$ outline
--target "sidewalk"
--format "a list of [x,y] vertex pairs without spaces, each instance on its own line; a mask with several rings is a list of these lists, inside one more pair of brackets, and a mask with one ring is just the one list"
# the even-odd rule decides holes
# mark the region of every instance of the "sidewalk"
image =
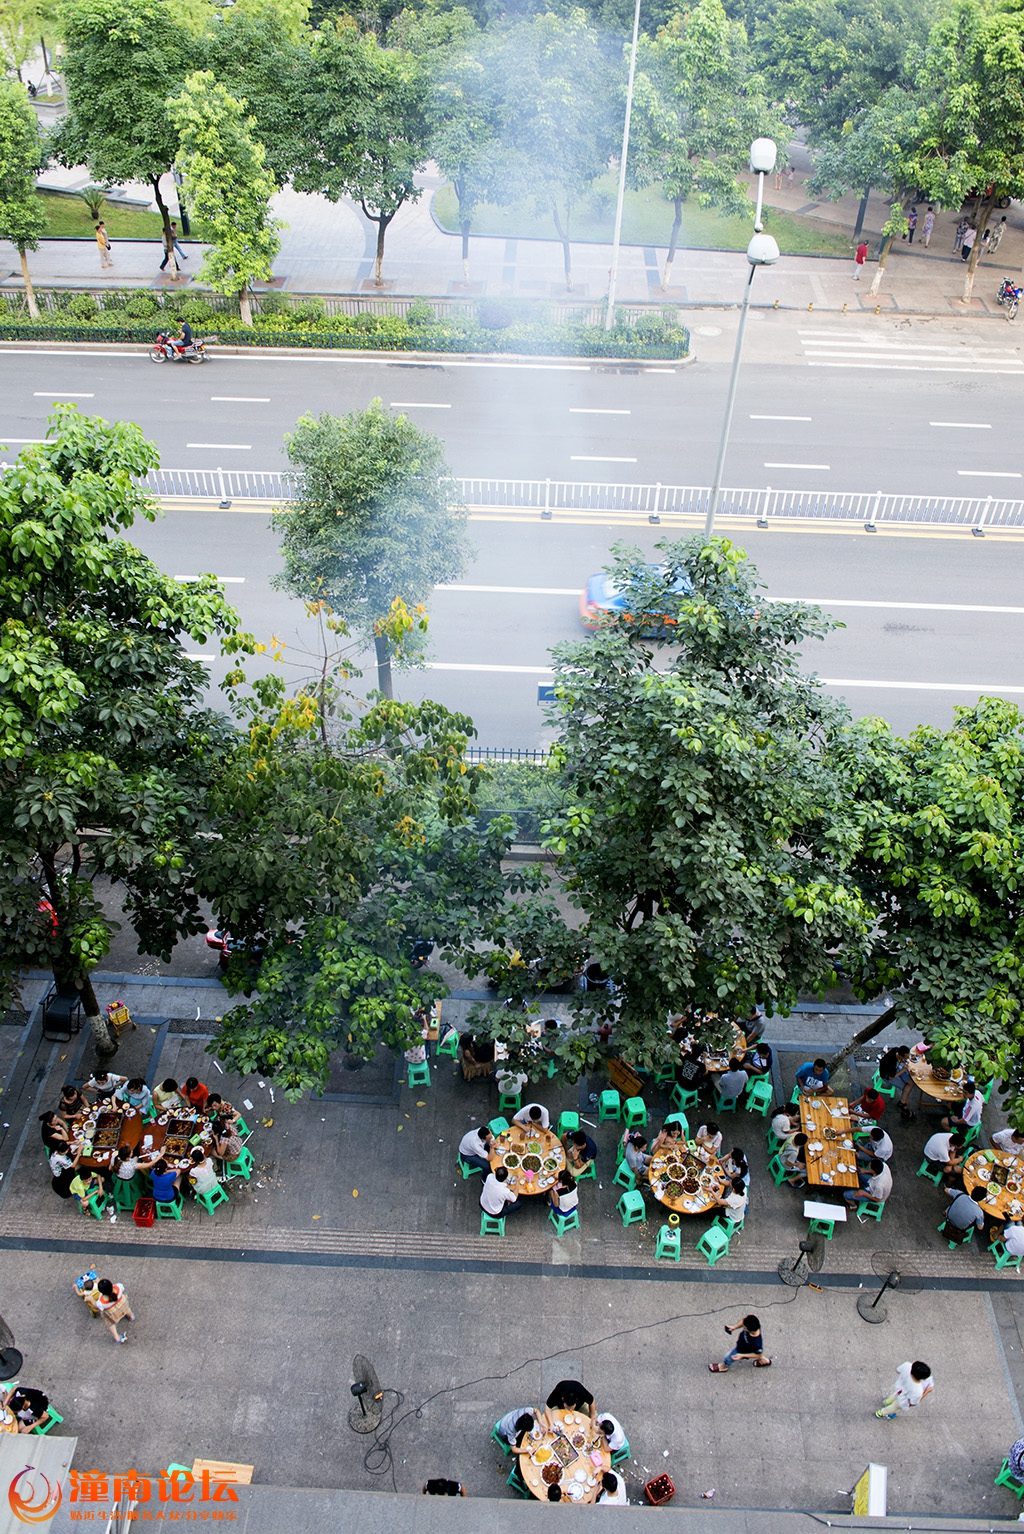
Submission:
[[[851,260],[790,255],[755,278],[754,305],[816,311],[875,310],[951,315],[1000,313],[994,294],[1003,275],[1019,273],[1024,259],[1024,219],[1018,204],[1007,210],[1008,231],[996,256],[981,259],[971,306],[961,304],[964,264],[951,254],[958,213],[939,213],[930,248],[897,242],[889,258],[880,293],[874,300],[866,293],[876,268],[869,264],[861,281],[853,281],[852,233],[859,200],[847,197],[838,204],[809,202],[802,183],[809,169],[804,151],[794,145],[798,173],[793,190],[767,191],[767,204],[850,227]],[[459,236],[443,232],[432,218],[431,198],[441,179],[424,175],[422,200],[402,208],[388,231],[382,291],[372,281],[376,228],[349,202],[335,204],[286,189],[275,197],[274,210],[287,224],[274,270],[274,285],[292,293],[396,297],[419,295],[436,298],[465,296]],[[622,248],[617,296],[620,303],[674,303],[694,307],[739,304],[748,267],[743,253],[695,249],[678,252],[673,271],[673,285],[667,294],[660,287],[666,251],[662,248],[630,246]],[[175,282],[157,270],[162,254],[158,242],[114,241],[114,270],[101,272],[94,243],[46,240],[30,258],[33,280],[41,286],[146,287],[186,291],[194,286],[202,247],[191,246],[186,276]],[[561,248],[556,241],[475,236],[471,242],[471,296],[565,299]],[[574,298],[599,302],[607,293],[611,257],[608,245],[573,244]],[[13,247],[0,241],[0,289],[21,287],[19,262]],[[873,252],[888,206],[873,196],[864,233]]]

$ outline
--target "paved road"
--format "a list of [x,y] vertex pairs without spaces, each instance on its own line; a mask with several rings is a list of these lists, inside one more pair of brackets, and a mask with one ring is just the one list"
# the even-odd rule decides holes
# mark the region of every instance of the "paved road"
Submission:
[[[0,428],[9,443],[41,435],[52,399],[75,396],[84,409],[136,418],[158,442],[165,465],[270,468],[281,465],[280,437],[303,409],[350,410],[377,394],[444,436],[457,474],[706,483],[711,471],[730,348],[729,323],[723,319],[698,340],[702,358],[692,367],[636,376],[573,363],[553,368],[397,365],[382,359],[220,359],[205,368],[154,367],[142,357],[23,355],[0,378]],[[1012,332],[946,327],[865,334],[861,320],[832,339],[814,326],[771,315],[752,330],[727,479],[736,484],[1020,495],[1024,465],[1016,423],[1022,390]],[[773,595],[872,605],[834,607],[847,626],[805,658],[861,713],[881,713],[903,731],[919,721],[949,724],[952,707],[990,689],[1023,699],[1021,545],[1012,539],[782,529],[741,532]],[[401,683],[408,696],[427,693],[474,716],[483,745],[536,746],[546,737],[536,687],[545,682],[550,645],[579,635],[575,593],[620,536],[650,549],[669,529],[601,520],[543,523],[533,516],[473,519],[471,533],[480,555],[457,590],[437,592],[433,603],[432,670]],[[175,576],[211,570],[225,579],[247,627],[293,642],[302,631],[301,609],[268,587],[279,559],[263,513],[172,511],[158,527],[137,529],[138,541]]]

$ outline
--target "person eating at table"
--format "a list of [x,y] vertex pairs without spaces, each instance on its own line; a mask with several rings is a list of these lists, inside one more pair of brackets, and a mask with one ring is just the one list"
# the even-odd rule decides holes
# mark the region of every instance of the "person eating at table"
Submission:
[[864,1170],[858,1173],[859,1186],[856,1190],[843,1188],[843,1195],[846,1202],[853,1203],[870,1201],[884,1204],[892,1190],[893,1179],[891,1170],[885,1162],[878,1158],[873,1158]]
[[49,1399],[43,1392],[31,1387],[16,1385],[10,1389],[5,1398],[0,1389],[0,1401],[13,1415],[18,1424],[17,1431],[22,1434],[30,1434],[34,1428],[43,1426],[49,1416]]
[[[708,1077],[699,1043],[688,1043],[686,1048],[682,1050],[679,1062],[675,1070],[675,1082],[685,1091],[698,1091]],[[677,1029],[677,1034],[683,1031]]]
[[800,1127],[800,1120],[798,1115],[790,1112],[789,1106],[785,1104],[777,1104],[773,1107],[770,1124],[771,1130],[779,1140],[786,1140],[799,1131]]
[[68,1200],[72,1195],[71,1186],[77,1175],[83,1152],[80,1147],[75,1153],[67,1143],[58,1143],[49,1155],[49,1166],[51,1173],[51,1187],[58,1196]]
[[550,1116],[548,1111],[543,1105],[536,1103],[530,1103],[525,1105],[514,1115],[513,1122],[532,1130],[541,1129],[548,1129],[550,1125]]
[[70,1135],[67,1123],[56,1111],[47,1111],[39,1116],[42,1141],[47,1152],[51,1153],[56,1150],[68,1150],[70,1146]]
[[805,1062],[796,1072],[796,1083],[804,1095],[830,1095],[832,1090],[829,1085],[830,1073],[824,1059],[819,1058],[811,1062]]
[[82,1088],[83,1093],[90,1093],[95,1097],[97,1107],[101,1107],[108,1105],[120,1087],[126,1084],[127,1078],[102,1069],[97,1069]]
[[565,1151],[568,1165],[577,1179],[596,1161],[597,1149],[596,1142],[581,1129],[567,1132],[562,1139],[562,1144]]
[[182,1106],[183,1100],[179,1092],[177,1082],[172,1078],[167,1078],[154,1088],[152,1094],[152,1100],[155,1111],[160,1114],[173,1112]]
[[594,1397],[581,1382],[573,1380],[563,1380],[558,1383],[550,1393],[546,1403],[547,1409],[584,1412],[591,1414],[592,1422],[596,1422],[596,1415],[594,1409]]
[[620,1422],[613,1414],[603,1410],[598,1411],[595,1407],[596,1428],[604,1436],[609,1452],[613,1454],[624,1448],[627,1443],[627,1438]]
[[122,1144],[116,1149],[112,1171],[114,1176],[124,1181],[131,1181],[136,1175],[139,1170],[139,1163],[130,1147]]
[[157,1203],[176,1203],[179,1198],[181,1173],[178,1169],[171,1167],[164,1157],[158,1156],[150,1162],[140,1161],[139,1166],[150,1171],[152,1190],[152,1196]]
[[992,1145],[1001,1151],[1019,1157],[1024,1157],[1024,1132],[1009,1126],[992,1134],[990,1138]]
[[212,1123],[213,1153],[225,1166],[237,1160],[243,1148],[243,1143],[234,1123],[226,1119],[217,1118]]
[[489,1156],[493,1138],[489,1129],[485,1124],[478,1128],[469,1130],[462,1138],[459,1144],[458,1153],[463,1162],[482,1171],[486,1176],[490,1171],[490,1163]]
[[952,1112],[941,1120],[943,1129],[961,1128],[966,1131],[976,1127],[981,1123],[985,1102],[982,1092],[978,1089],[974,1078],[968,1077],[965,1083],[965,1098],[960,1107],[959,1112]]
[[893,1142],[886,1132],[876,1125],[864,1135],[864,1144],[855,1147],[856,1160],[866,1162],[872,1159],[880,1159],[886,1162],[890,1160],[894,1152]]
[[459,1045],[463,1077],[467,1082],[491,1074],[495,1058],[493,1041],[477,1041],[472,1033],[468,1032],[460,1036]]
[[983,1210],[971,1195],[966,1192],[961,1192],[953,1196],[947,1207],[943,1223],[939,1228],[939,1232],[953,1237],[962,1243],[970,1238],[970,1233],[974,1228],[983,1229],[985,1224],[985,1215]]
[[721,1160],[722,1168],[729,1180],[739,1178],[745,1186],[749,1186],[750,1174],[749,1167],[743,1150],[739,1147],[733,1147]]
[[637,1180],[642,1180],[645,1174],[650,1161],[650,1156],[647,1152],[647,1141],[645,1136],[638,1131],[630,1131],[624,1143],[624,1159]]
[[725,1210],[728,1219],[734,1223],[738,1223],[744,1219],[747,1208],[748,1196],[746,1185],[741,1177],[735,1177],[727,1186],[725,1193],[715,1201],[717,1206]]
[[1003,1226],[1001,1232],[996,1233],[1003,1242],[1008,1255],[1015,1258],[1024,1256],[1024,1225],[1017,1221],[1008,1221]]
[[749,1077],[738,1058],[732,1057],[729,1062],[728,1070],[721,1074],[717,1084],[720,1096],[727,1101],[733,1101],[741,1095],[748,1085]]
[[188,1077],[180,1091],[181,1095],[188,1106],[200,1112],[204,1111],[209,1095],[208,1087],[194,1075]]
[[850,1104],[850,1116],[865,1120],[870,1119],[875,1122],[880,1122],[884,1114],[886,1106],[886,1100],[873,1086],[866,1089],[860,1098]]
[[482,1188],[479,1202],[482,1210],[493,1218],[502,1218],[511,1213],[518,1212],[525,1206],[526,1200],[519,1198],[508,1184],[508,1169],[502,1164],[487,1175]]
[[923,1152],[924,1158],[933,1173],[939,1170],[951,1177],[955,1177],[962,1171],[964,1135],[963,1130],[937,1131],[926,1141]]
[[760,1078],[768,1076],[771,1072],[773,1061],[773,1054],[769,1045],[758,1039],[751,1045],[743,1056],[742,1063],[744,1069],[751,1077]]
[[695,1137],[697,1148],[708,1154],[716,1156],[721,1148],[723,1141],[723,1136],[716,1122],[710,1120],[698,1126]]
[[87,1213],[86,1200],[95,1193],[103,1194],[104,1190],[103,1180],[98,1171],[87,1171],[84,1175],[78,1164],[81,1155],[80,1151],[76,1161],[76,1174],[71,1180],[68,1186],[71,1196],[77,1200],[83,1212]]
[[685,1137],[683,1133],[683,1126],[678,1119],[666,1121],[651,1147],[651,1155],[653,1156],[673,1150],[680,1150]]
[[791,1187],[802,1188],[807,1182],[806,1160],[806,1149],[808,1142],[808,1137],[802,1130],[783,1143],[778,1153],[785,1176],[785,1180]]
[[217,1093],[211,1093],[208,1097],[204,1111],[209,1118],[227,1120],[232,1126],[237,1125],[242,1115],[228,1102]]
[[494,1433],[505,1442],[513,1453],[531,1453],[530,1446],[522,1447],[522,1441],[525,1435],[533,1430],[538,1413],[534,1407],[527,1408],[523,1407],[505,1414],[495,1425]]
[[628,1506],[628,1500],[625,1481],[615,1470],[610,1470],[603,1473],[601,1483],[602,1489],[597,1499],[597,1505],[609,1505]]
[[884,1052],[879,1060],[877,1069],[878,1075],[889,1087],[900,1089],[899,1101],[897,1105],[903,1117],[909,1121],[909,1096],[914,1084],[909,1067],[911,1052],[909,1046],[893,1046]]
[[188,1174],[188,1179],[194,1194],[210,1194],[219,1186],[219,1180],[213,1161],[205,1150],[199,1145],[192,1149],[190,1157],[192,1164]]
[[115,1100],[129,1107],[137,1109],[144,1115],[150,1113],[152,1106],[152,1095],[150,1090],[143,1079],[136,1077],[128,1080],[115,1094]]
[[90,1106],[86,1098],[78,1087],[71,1083],[67,1083],[63,1087],[57,1110],[58,1115],[67,1122],[79,1116],[88,1112]]
[[550,1190],[549,1199],[553,1210],[562,1225],[578,1208],[579,1198],[575,1179],[567,1167],[560,1170],[555,1186]]

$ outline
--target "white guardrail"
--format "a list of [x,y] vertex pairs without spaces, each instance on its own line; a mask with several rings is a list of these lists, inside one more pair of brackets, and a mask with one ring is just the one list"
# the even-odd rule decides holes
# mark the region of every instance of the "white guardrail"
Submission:
[[[784,490],[764,489],[724,489],[718,514],[767,521],[779,519],[911,525],[922,524],[954,526],[972,530],[1024,526],[1024,501],[990,497],[952,497],[825,490]],[[662,484],[611,484],[538,479],[506,480],[456,479],[463,501],[472,508],[517,508],[553,513],[559,511],[601,511],[648,517],[704,518],[710,492],[708,488]],[[224,501],[250,499],[285,502],[294,494],[286,475],[279,471],[161,469],[146,476],[150,491],[159,497]]]

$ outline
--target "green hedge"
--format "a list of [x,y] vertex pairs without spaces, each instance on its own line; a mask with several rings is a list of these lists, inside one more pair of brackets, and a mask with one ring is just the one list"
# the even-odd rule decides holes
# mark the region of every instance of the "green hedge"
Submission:
[[[217,334],[223,344],[237,346],[320,348],[467,353],[498,353],[676,361],[689,353],[689,333],[684,327],[668,322],[660,314],[646,315],[633,326],[621,321],[609,332],[600,327],[520,321],[490,329],[472,319],[410,323],[406,318],[371,314],[324,316],[297,328],[295,312],[259,315],[253,328],[242,327],[234,317],[213,316],[199,325]],[[162,328],[156,317],[146,321],[106,308],[92,318],[52,311],[35,322],[22,314],[0,313],[0,339],[129,342],[151,344],[159,330],[173,323],[173,310]]]

